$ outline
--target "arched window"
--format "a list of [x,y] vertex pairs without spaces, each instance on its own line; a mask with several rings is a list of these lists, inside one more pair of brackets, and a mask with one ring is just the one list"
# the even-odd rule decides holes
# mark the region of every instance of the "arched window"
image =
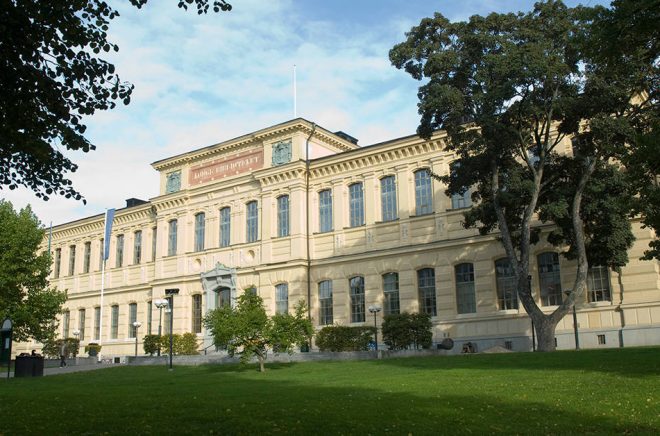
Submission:
[[288,284],[284,283],[276,285],[275,289],[276,313],[281,314],[288,314]]
[[289,224],[290,215],[289,210],[289,195],[283,195],[277,198],[277,205],[278,227],[278,237],[282,237],[289,236],[290,233]]
[[457,312],[460,314],[476,312],[476,299],[475,292],[474,271],[473,264],[469,263],[464,263],[455,266]]
[[332,281],[326,280],[318,283],[319,299],[319,325],[331,325],[333,322],[333,302],[332,285]]
[[205,247],[205,213],[201,212],[195,215],[195,222],[194,245],[194,251],[203,251]]
[[518,309],[517,288],[517,284],[515,274],[507,258],[497,260],[495,263],[498,303],[499,310]]
[[364,217],[364,207],[363,184],[360,182],[349,185],[349,223],[350,227],[355,227],[364,225],[365,222]]
[[417,271],[418,284],[419,306],[420,313],[425,313],[433,316],[437,316],[435,282],[435,272],[433,268],[425,268]]
[[356,323],[365,321],[365,299],[364,278],[360,276],[357,276],[349,279],[349,283],[351,304],[351,322]]
[[561,279],[558,253],[552,252],[540,253],[537,258],[539,278],[541,302],[543,306],[559,305],[562,301]]
[[398,273],[391,272],[383,275],[384,308],[384,315],[396,314],[400,313],[399,286]]
[[433,213],[432,194],[432,182],[429,170],[427,169],[417,170],[414,174],[415,184],[415,197],[416,215],[423,215]]

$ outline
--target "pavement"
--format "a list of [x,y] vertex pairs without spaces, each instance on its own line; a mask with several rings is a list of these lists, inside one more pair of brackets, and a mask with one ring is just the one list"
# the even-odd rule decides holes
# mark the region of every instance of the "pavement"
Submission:
[[[48,376],[64,374],[97,370],[110,368],[119,366],[122,364],[115,364],[100,363],[96,364],[74,365],[70,364],[64,367],[56,367],[44,368],[44,376]],[[0,378],[6,378],[6,371],[0,375]],[[9,373],[10,378],[13,378],[13,371]]]

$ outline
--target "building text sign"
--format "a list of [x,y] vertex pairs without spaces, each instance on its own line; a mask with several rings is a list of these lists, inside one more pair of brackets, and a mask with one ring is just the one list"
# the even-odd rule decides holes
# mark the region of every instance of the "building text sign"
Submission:
[[264,160],[263,149],[259,149],[241,153],[233,154],[220,159],[217,159],[210,162],[191,167],[189,174],[189,185],[192,186],[254,170],[262,168]]

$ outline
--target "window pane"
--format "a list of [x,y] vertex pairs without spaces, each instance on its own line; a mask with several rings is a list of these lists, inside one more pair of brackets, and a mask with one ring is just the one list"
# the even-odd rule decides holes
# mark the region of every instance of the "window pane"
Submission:
[[220,210],[220,247],[228,247],[230,244],[230,229],[231,231],[230,222],[230,207],[225,207]]
[[476,305],[474,275],[473,264],[469,263],[455,265],[456,286],[457,304],[457,311],[459,314],[466,313],[476,313]]
[[431,192],[432,182],[429,170],[426,169],[415,172],[415,191],[416,211],[416,215],[421,215],[428,214],[433,212],[432,203],[432,196]]
[[330,280],[320,282],[318,286],[319,290],[319,325],[331,325],[333,322],[333,306],[332,283]]
[[542,306],[558,305],[562,302],[561,279],[558,254],[553,252],[547,252],[539,255],[537,259],[538,263],[541,300]]
[[283,237],[289,235],[289,195],[284,195],[277,198],[278,216],[278,237]]
[[59,278],[60,273],[61,261],[61,248],[56,248],[55,251],[54,263],[53,272],[53,277],[55,278]]
[[205,229],[205,213],[199,213],[195,215],[195,228],[194,247],[194,251],[204,251]]
[[103,238],[100,239],[99,254],[99,270],[102,270],[104,262],[105,247],[104,240]]
[[365,322],[365,308],[364,285],[364,278],[360,276],[354,277],[349,280],[350,295],[351,301],[351,322]]
[[117,235],[116,240],[117,244],[116,251],[116,267],[121,267],[123,264],[124,241],[124,235]]
[[131,338],[135,338],[137,333],[137,328],[132,324],[137,321],[137,305],[136,303],[132,303],[128,305],[130,306],[129,307],[128,330],[130,339]]
[[176,255],[177,251],[177,220],[173,220],[169,222],[168,239],[168,256]]
[[152,254],[151,252],[152,257],[152,261],[155,261],[156,257],[157,249],[157,227],[153,227],[152,230]]
[[117,339],[118,335],[118,324],[119,312],[119,308],[116,304],[111,307],[111,339]]
[[[466,187],[466,191],[462,194],[452,194],[451,200],[452,202],[452,209],[456,209],[465,208],[471,207],[472,203],[471,198],[471,189],[468,187]],[[450,165],[450,172],[452,177],[455,177],[455,170],[460,167],[460,162],[455,162]]]
[[202,295],[198,294],[192,296],[192,333],[202,333]]
[[152,315],[153,308],[152,301],[148,301],[147,304],[147,329],[146,334],[150,334],[152,333],[153,313]]
[[382,217],[382,221],[391,221],[397,219],[396,190],[396,182],[394,176],[383,177],[380,181],[381,185],[381,197]]
[[418,279],[419,304],[420,312],[436,316],[437,314],[435,284],[435,273],[433,268],[427,268],[419,270],[417,273]]
[[69,275],[73,275],[75,271],[76,248],[76,247],[77,246],[73,245],[69,247],[69,255],[70,253],[69,262]]
[[95,307],[94,310],[94,332],[93,339],[95,340],[99,340],[100,338],[100,332],[101,312],[101,308],[99,307]]
[[89,273],[90,266],[91,252],[91,242],[85,242],[84,247],[84,256],[83,273]]
[[253,242],[257,241],[258,237],[258,217],[257,202],[253,201],[246,204],[246,242]]
[[609,277],[609,272],[606,266],[599,266],[589,267],[587,285],[588,283],[588,292],[589,302],[604,301],[611,301],[611,297]]
[[283,314],[288,313],[288,284],[277,284],[276,287],[276,313]]
[[510,264],[509,260],[507,258],[498,260],[495,262],[498,303],[499,310],[503,310],[518,309],[517,288],[517,284],[515,274]]
[[319,232],[328,232],[333,230],[332,209],[332,190],[324,190],[319,192]]
[[134,264],[138,264],[141,263],[142,238],[142,231],[136,231],[134,234]]
[[79,333],[78,339],[81,341],[85,341],[85,334],[86,314],[86,310],[84,309],[79,309],[79,323],[78,327]]
[[384,315],[396,314],[400,313],[399,290],[398,273],[388,273],[383,275],[384,304]]
[[364,210],[363,187],[362,183],[356,183],[349,186],[349,213],[350,227],[355,227],[364,225]]

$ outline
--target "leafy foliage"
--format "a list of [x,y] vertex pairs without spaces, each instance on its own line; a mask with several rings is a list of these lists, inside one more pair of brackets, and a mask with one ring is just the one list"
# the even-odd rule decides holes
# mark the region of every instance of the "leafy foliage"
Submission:
[[45,251],[38,253],[46,232],[41,227],[39,221],[28,206],[17,213],[10,202],[0,200],[0,319],[11,318],[13,322],[14,336],[17,341],[24,341],[33,338],[41,342],[54,338],[57,325],[54,321],[66,299],[66,293],[49,288],[47,279],[50,271],[50,255]]
[[[96,148],[84,136],[86,129],[83,117],[92,115],[99,110],[113,109],[119,101],[129,104],[133,85],[121,81],[113,65],[99,57],[103,52],[118,51],[119,47],[106,39],[110,22],[119,15],[105,0],[43,1],[39,0],[4,0],[0,16],[0,53],[3,61],[0,65],[0,179],[0,187],[17,188],[20,184],[29,188],[46,201],[53,193],[82,200],[81,194],[75,190],[65,173],[76,171],[77,167],[62,150],[87,152]],[[194,3],[199,14],[206,13],[211,9],[215,12],[231,10],[231,5],[222,0],[178,0],[178,7],[185,9]],[[130,0],[133,5],[141,8],[148,0]]]
[[[51,339],[47,340],[43,343],[42,352],[43,355],[50,358],[60,358],[61,347],[64,342],[66,345],[66,358],[78,356],[80,340],[76,338],[66,338],[64,339]],[[87,352],[87,349],[84,350]]]
[[[199,343],[195,334],[189,332],[182,334],[174,334],[172,338],[172,347],[173,355],[193,355],[198,354]],[[156,353],[160,346],[161,354],[165,354],[169,353],[170,339],[170,335],[161,335],[152,334],[143,336],[143,349],[145,354],[152,355]]]
[[383,320],[382,329],[383,339],[390,349],[395,350],[399,350],[411,348],[415,349],[424,348],[430,348],[432,344],[432,326],[430,314],[418,313],[404,313],[386,315]]
[[160,342],[160,336],[155,334],[150,334],[143,337],[143,349],[145,353],[151,355],[155,354],[158,350]]
[[348,326],[335,325],[323,327],[316,335],[316,344],[321,351],[341,352],[344,351],[367,351],[369,342],[372,341],[375,333],[374,327]]
[[90,355],[88,356],[94,356],[98,355],[102,348],[102,346],[97,343],[89,343],[89,344],[85,346],[84,351]]

